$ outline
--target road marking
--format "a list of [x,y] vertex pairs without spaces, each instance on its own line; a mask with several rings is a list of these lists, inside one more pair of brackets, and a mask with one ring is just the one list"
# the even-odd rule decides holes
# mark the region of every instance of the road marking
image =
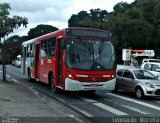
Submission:
[[119,115],[117,116],[129,115],[121,111],[106,105],[102,103],[95,103],[93,104],[101,108],[106,110],[107,111],[112,112],[114,114]]
[[95,105],[105,110],[110,112],[119,116],[125,115],[129,115],[121,111],[106,105],[97,101],[92,99],[82,98],[80,99],[83,99],[85,101],[90,102],[88,103],[93,103],[93,105]]
[[19,81],[15,79],[11,79],[13,80],[12,81],[17,82]]
[[74,117],[76,116],[73,115],[66,115],[73,118]]
[[83,100],[90,103],[94,103],[98,101],[87,98],[80,98]]
[[76,110],[77,110],[88,117],[92,117],[94,116],[90,114],[85,111],[78,108],[72,105],[69,105]]
[[110,102],[113,100],[107,99],[103,99]]
[[129,101],[142,105],[153,109],[160,110],[160,107],[158,106],[153,105],[143,102],[136,100],[126,97],[120,96],[121,95],[117,95],[110,93],[105,93],[108,95],[112,96],[123,99]]
[[6,75],[8,77],[12,77],[10,75]]
[[146,112],[145,112],[135,108],[136,107],[132,108],[134,107],[130,107],[125,105],[121,105],[124,107],[134,111],[138,112],[142,114],[146,114],[144,115],[149,114],[151,114]]

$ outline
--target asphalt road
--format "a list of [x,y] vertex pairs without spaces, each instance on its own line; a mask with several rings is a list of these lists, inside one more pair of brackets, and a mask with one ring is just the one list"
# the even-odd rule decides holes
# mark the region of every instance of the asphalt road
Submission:
[[[71,117],[80,117],[83,121],[88,122],[120,122],[132,121],[135,122],[148,122],[146,123],[155,122],[160,122],[160,98],[156,98],[148,97],[143,100],[140,100],[136,98],[134,94],[126,92],[123,92],[113,93],[109,91],[98,91],[93,95],[89,95],[85,93],[79,92],[64,92],[60,94],[55,94],[50,92],[48,85],[42,83],[36,82],[29,82],[25,76],[21,74],[20,69],[9,65],[7,65],[7,79],[23,85],[30,89],[36,93],[47,96],[45,97],[53,101],[57,102],[58,105],[61,105],[62,109],[63,110],[67,110],[67,111]],[[0,72],[2,72],[1,69],[1,65],[0,68]]]

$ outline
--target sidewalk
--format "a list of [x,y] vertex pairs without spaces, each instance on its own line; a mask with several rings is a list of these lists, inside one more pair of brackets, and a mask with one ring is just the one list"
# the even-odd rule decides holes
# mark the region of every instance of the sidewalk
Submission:
[[[36,96],[39,94],[36,94],[32,91],[26,87],[23,86],[16,83],[10,82],[2,82],[2,80],[0,80],[0,117],[2,117],[2,119],[0,119],[0,123],[6,123],[5,120],[5,118],[18,118],[18,120],[14,119],[16,122],[14,123],[21,123],[22,121],[28,123],[32,121],[34,121],[34,123],[38,122],[39,123],[44,122],[42,123],[58,122],[73,123],[77,122],[76,120],[71,117],[68,116],[69,113],[67,113],[62,109],[61,109],[62,107],[55,102],[47,99],[42,95]],[[13,119],[9,119],[12,120]]]

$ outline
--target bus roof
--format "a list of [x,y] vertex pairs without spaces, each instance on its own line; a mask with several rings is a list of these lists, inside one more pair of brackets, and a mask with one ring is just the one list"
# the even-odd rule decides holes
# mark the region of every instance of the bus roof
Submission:
[[34,39],[33,39],[26,41],[22,43],[22,46],[26,47],[27,45],[28,44],[33,43],[36,38]]
[[60,35],[64,33],[61,33],[66,31],[64,30],[71,29],[75,30],[73,29],[77,30],[75,29],[79,30],[78,29],[84,30],[88,30],[99,31],[108,33],[112,33],[111,32],[104,30],[92,28],[76,27],[67,27],[69,28],[64,28],[50,33],[40,36],[30,40],[26,41],[22,43],[22,47],[23,45],[24,47],[28,45],[26,44],[29,44],[37,40],[42,39],[46,37],[50,38],[52,36],[56,33],[60,33],[58,34]]
[[63,32],[68,29],[78,29],[76,30],[80,29],[84,30],[82,29],[87,30],[92,30],[106,32],[111,33],[111,32],[104,30],[92,28],[76,27],[67,27],[69,28],[64,28],[50,33],[46,34],[36,38],[37,39],[38,39],[49,36],[50,35],[54,34],[60,32],[58,33]]

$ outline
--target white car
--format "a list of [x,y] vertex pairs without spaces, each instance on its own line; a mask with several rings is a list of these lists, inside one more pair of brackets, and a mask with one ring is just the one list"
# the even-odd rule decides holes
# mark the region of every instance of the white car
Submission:
[[141,69],[146,70],[150,72],[154,75],[160,80],[160,63],[150,62],[145,62],[147,63],[143,63],[141,66]]
[[15,61],[15,66],[17,67],[21,67],[21,55],[18,55]]
[[15,66],[17,67],[21,67],[21,61],[17,60],[15,62]]
[[160,63],[160,59],[143,59],[142,63],[151,62],[156,63]]

